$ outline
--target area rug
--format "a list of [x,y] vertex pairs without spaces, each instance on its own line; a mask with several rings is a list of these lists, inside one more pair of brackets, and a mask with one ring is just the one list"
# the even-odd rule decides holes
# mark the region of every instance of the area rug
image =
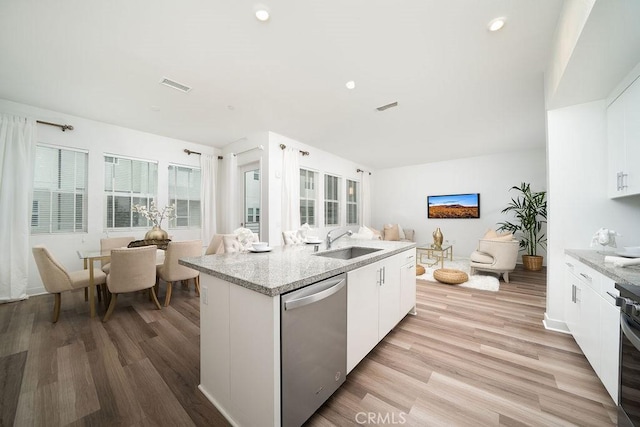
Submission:
[[[496,276],[486,272],[476,272],[476,274],[472,276],[470,274],[469,259],[460,258],[452,261],[446,259],[444,262],[444,268],[461,270],[465,272],[469,275],[469,279],[467,282],[457,285],[451,285],[469,288],[490,291],[499,291],[499,280]],[[425,268],[426,272],[422,275],[416,277],[416,280],[438,282],[433,277],[433,272],[440,267],[440,262],[435,265],[430,267],[422,264]]]

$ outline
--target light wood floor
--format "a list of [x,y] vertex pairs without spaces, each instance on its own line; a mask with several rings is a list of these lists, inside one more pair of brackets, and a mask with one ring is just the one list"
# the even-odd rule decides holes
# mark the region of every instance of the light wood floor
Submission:
[[[541,324],[545,305],[545,274],[517,271],[512,275],[512,284],[502,284],[500,292],[484,292],[419,281],[418,287],[418,315],[405,318],[348,377],[346,382],[306,424],[313,426],[386,425],[426,426],[474,425],[595,425],[615,425],[615,407],[571,336],[544,330]],[[199,382],[199,301],[192,290],[175,289],[170,307],[157,311],[144,294],[122,295],[112,319],[104,325],[99,318],[91,320],[81,292],[64,295],[59,323],[51,324],[53,296],[36,296],[24,302],[0,305],[0,426],[46,426],[178,425],[225,426],[227,422],[196,388]]]

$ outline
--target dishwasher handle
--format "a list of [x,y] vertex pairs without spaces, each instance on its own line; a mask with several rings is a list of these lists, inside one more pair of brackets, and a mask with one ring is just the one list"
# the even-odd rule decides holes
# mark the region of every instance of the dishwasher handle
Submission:
[[314,294],[303,297],[296,299],[285,301],[284,306],[284,310],[291,310],[317,302],[326,298],[336,293],[342,289],[345,285],[345,279],[344,278],[340,279],[336,279],[326,283],[334,285],[330,287]]

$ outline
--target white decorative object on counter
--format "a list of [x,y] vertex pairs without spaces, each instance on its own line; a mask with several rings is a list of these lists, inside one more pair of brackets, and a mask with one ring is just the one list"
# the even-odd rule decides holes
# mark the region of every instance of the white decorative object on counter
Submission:
[[606,228],[601,228],[593,235],[591,245],[592,247],[598,244],[602,246],[603,250],[603,253],[606,253],[606,246],[617,247],[615,237],[621,235],[613,230],[610,230]]

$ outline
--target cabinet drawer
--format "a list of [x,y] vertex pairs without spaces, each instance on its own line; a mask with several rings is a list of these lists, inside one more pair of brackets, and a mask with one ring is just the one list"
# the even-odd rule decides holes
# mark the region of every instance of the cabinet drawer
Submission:
[[610,294],[618,296],[620,295],[619,290],[615,288],[615,284],[614,280],[607,277],[598,273],[601,277],[600,276],[601,290],[601,295],[611,306],[615,306],[615,299]]
[[566,268],[568,269],[585,284],[594,290],[596,293],[601,295],[601,280],[602,275],[584,264],[576,259],[572,257],[566,256],[565,261]]
[[415,263],[416,261],[416,249],[412,249],[407,251],[403,252],[398,255],[400,262],[401,267],[410,263]]

